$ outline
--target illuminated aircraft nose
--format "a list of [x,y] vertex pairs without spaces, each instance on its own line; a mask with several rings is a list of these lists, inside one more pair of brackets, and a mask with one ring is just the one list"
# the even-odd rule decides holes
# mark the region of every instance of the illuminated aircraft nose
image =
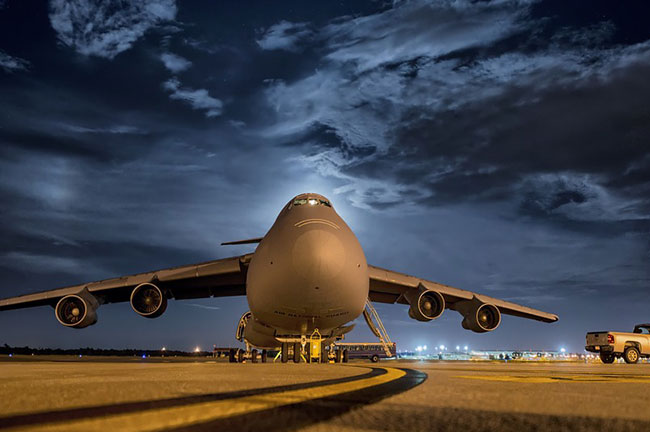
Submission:
[[322,229],[312,228],[302,233],[296,240],[293,246],[292,255],[292,262],[295,272],[303,278],[308,284],[313,285],[315,289],[320,284],[326,284],[336,278],[344,270],[346,259],[346,252],[344,246],[339,238],[333,233]]

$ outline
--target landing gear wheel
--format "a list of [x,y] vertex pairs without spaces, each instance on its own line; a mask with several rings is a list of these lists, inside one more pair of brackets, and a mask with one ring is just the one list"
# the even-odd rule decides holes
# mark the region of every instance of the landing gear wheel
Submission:
[[266,350],[262,350],[261,357],[261,361],[262,363],[266,363],[267,361],[267,357],[268,355]]
[[301,348],[301,344],[299,342],[295,342],[294,345],[293,359],[294,363],[299,363],[300,361]]
[[252,363],[257,363],[258,361],[258,351],[255,349],[253,349],[251,353],[251,357]]
[[321,348],[321,355],[320,362],[323,363],[328,363],[328,354],[329,352],[324,348],[326,348],[324,344],[323,344]]
[[601,352],[600,354],[600,358],[602,362],[606,364],[610,364],[614,362],[615,358],[614,354],[610,353],[605,353]]
[[630,364],[634,364],[638,362],[640,356],[639,352],[637,348],[632,346],[630,346],[625,349],[623,357],[626,363]]
[[235,363],[236,361],[236,353],[235,349],[230,349],[229,352],[229,362],[231,363]]
[[243,349],[238,349],[237,352],[237,362],[242,363],[245,359],[244,355],[245,353]]
[[342,358],[343,363],[348,363],[349,357],[349,353],[347,349],[344,349],[343,352],[343,360]]
[[311,363],[311,348],[310,343],[307,343],[305,346],[305,350],[306,354],[305,359],[307,363]]
[[340,348],[336,350],[336,354],[335,361],[337,363],[341,363],[342,359],[342,349]]
[[375,354],[376,355],[372,355],[371,360],[374,364],[375,363],[379,362],[379,356]]
[[288,361],[288,343],[284,342],[286,343],[282,343],[281,348],[281,362],[283,363],[287,363]]

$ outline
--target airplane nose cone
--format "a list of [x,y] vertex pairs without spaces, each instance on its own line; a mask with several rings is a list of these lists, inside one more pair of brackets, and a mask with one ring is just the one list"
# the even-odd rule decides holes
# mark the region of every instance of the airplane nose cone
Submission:
[[319,284],[335,278],[343,271],[346,258],[346,254],[344,246],[337,236],[325,230],[317,229],[312,229],[305,232],[299,236],[294,244],[292,254],[294,270],[305,279],[316,286]]

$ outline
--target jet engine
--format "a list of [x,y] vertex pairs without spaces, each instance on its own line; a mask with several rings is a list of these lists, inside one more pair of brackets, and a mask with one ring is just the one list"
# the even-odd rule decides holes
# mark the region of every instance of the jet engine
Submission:
[[77,294],[73,294],[65,296],[59,300],[55,307],[55,314],[58,321],[63,325],[67,327],[78,328],[84,328],[97,323],[97,315],[96,311],[99,306],[98,300],[85,289]]
[[454,304],[453,308],[463,315],[462,327],[467,330],[471,330],[477,333],[482,333],[492,331],[499,326],[501,319],[501,314],[498,308],[494,305],[482,302],[475,297],[473,300],[461,301]]
[[135,312],[144,317],[149,318],[155,318],[160,316],[165,312],[167,305],[167,298],[164,292],[157,286],[152,283],[142,283],[134,288],[131,294],[130,301],[131,305]]
[[439,292],[427,289],[422,285],[420,284],[417,290],[412,289],[403,294],[410,305],[409,312],[409,316],[413,319],[424,322],[430,321],[441,316],[445,308],[445,302],[444,298]]

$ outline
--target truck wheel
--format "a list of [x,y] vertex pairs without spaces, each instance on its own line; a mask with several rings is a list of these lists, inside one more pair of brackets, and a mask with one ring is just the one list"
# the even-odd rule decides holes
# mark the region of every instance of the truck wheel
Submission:
[[626,363],[630,364],[634,364],[638,362],[639,358],[639,352],[637,348],[632,346],[630,346],[625,349],[624,354],[623,356]]
[[379,360],[379,356],[375,354],[376,355],[372,355],[371,360],[373,363],[377,363]]
[[606,364],[610,364],[614,362],[615,358],[615,357],[613,353],[605,353],[601,352],[600,354],[600,358],[602,362]]
[[252,363],[257,363],[258,361],[258,351],[255,349],[253,349],[251,353],[251,359]]
[[267,362],[267,358],[268,354],[266,350],[264,349],[261,354],[261,359],[262,363],[266,363]]

